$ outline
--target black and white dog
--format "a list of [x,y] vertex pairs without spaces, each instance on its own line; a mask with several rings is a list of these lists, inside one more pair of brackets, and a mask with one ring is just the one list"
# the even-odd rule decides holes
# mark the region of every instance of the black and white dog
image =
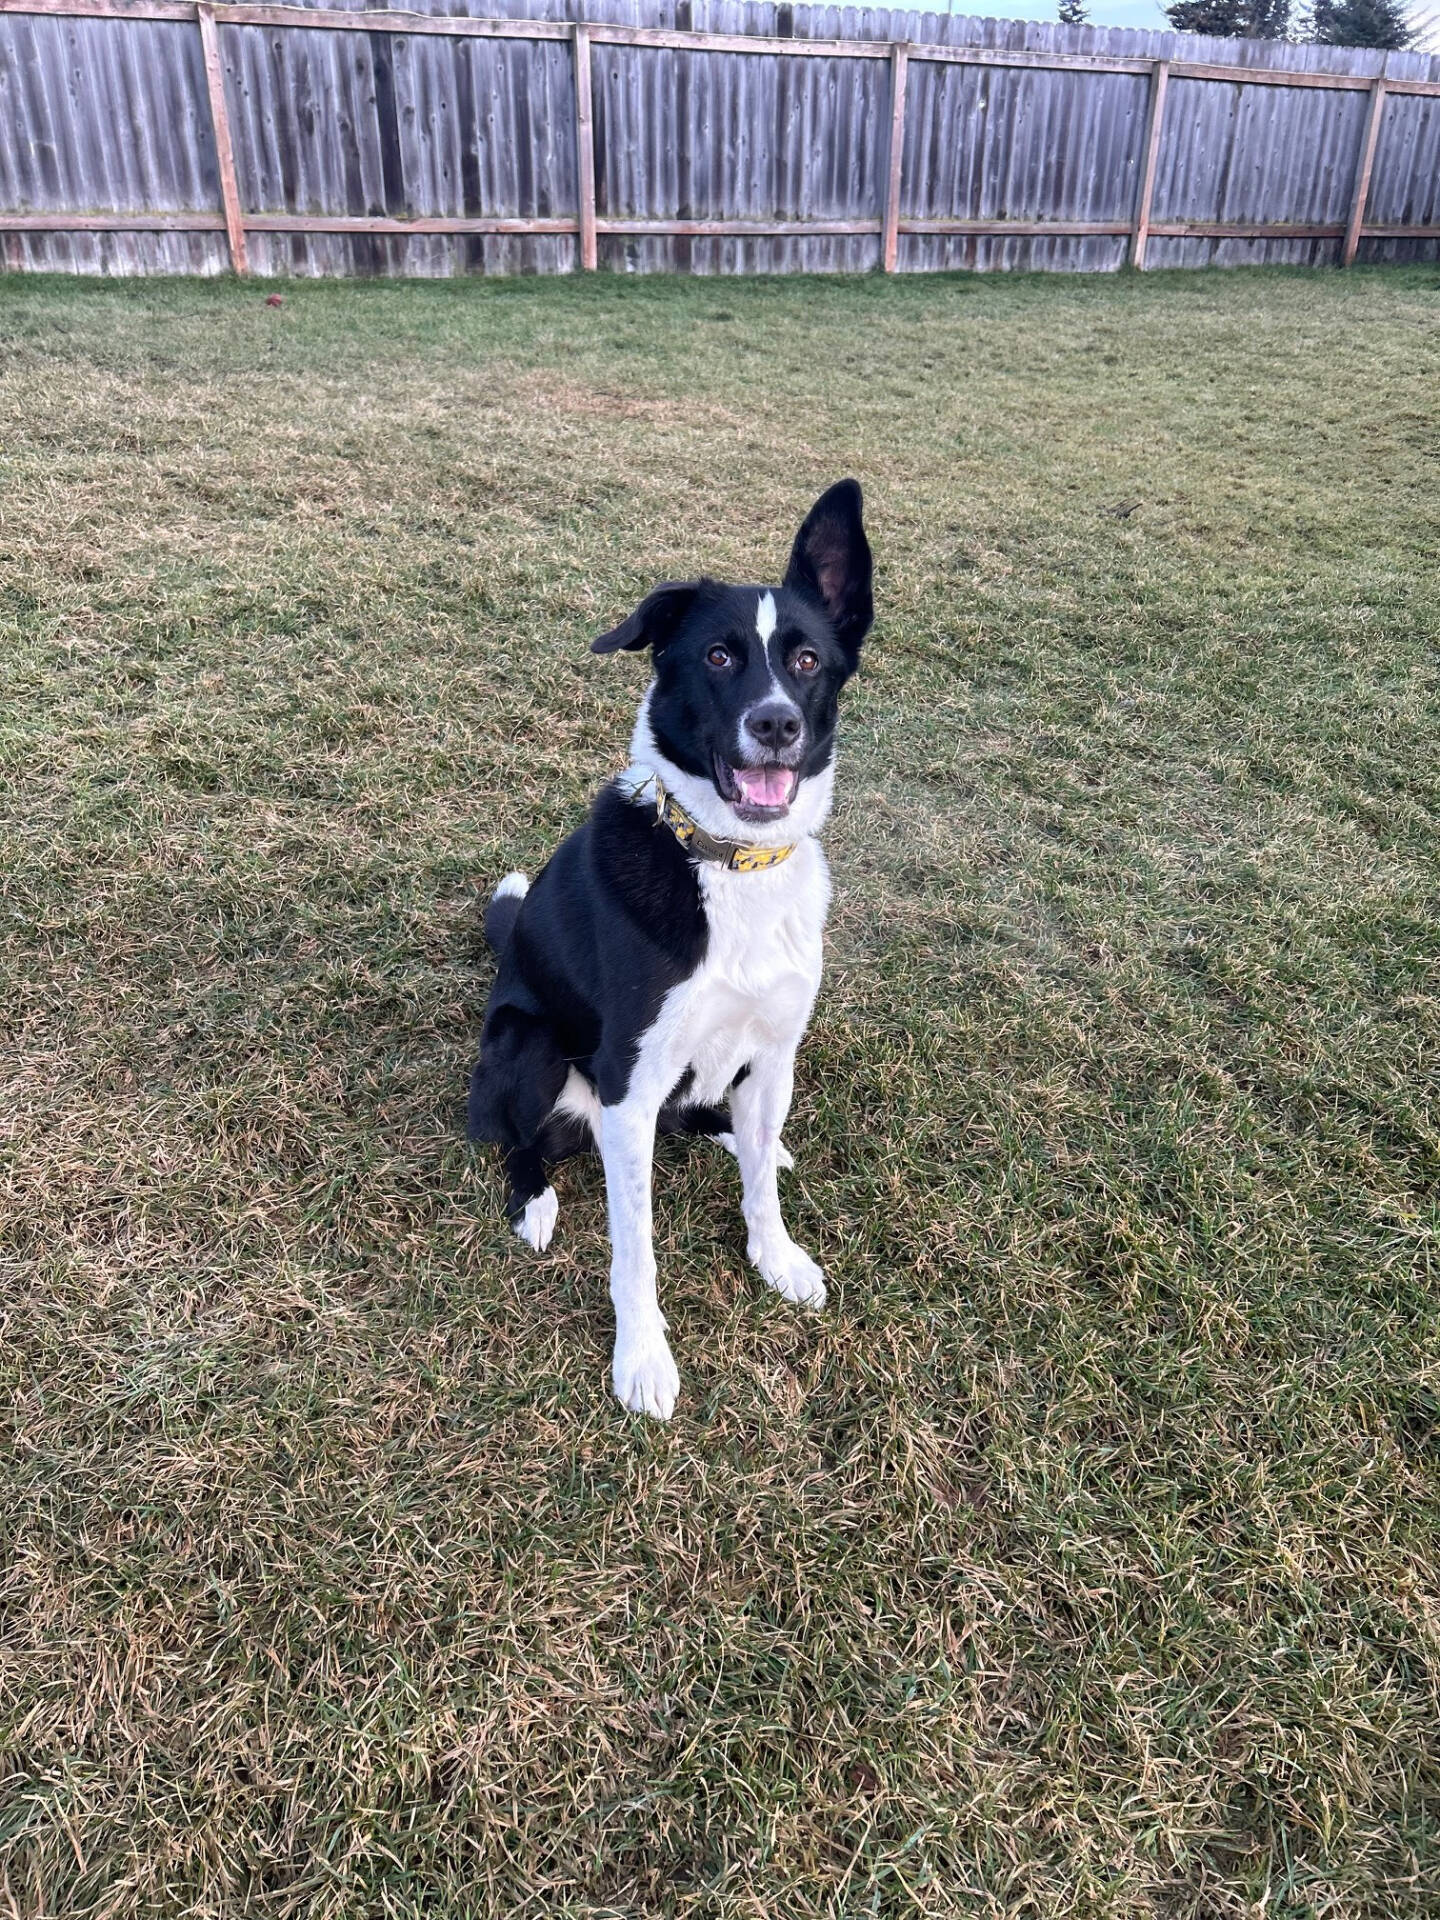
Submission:
[[504,1147],[515,1231],[538,1251],[549,1245],[559,1206],[545,1167],[593,1145],[603,1155],[612,1248],[611,1292],[616,1318],[613,1388],[626,1408],[668,1419],[679,1385],[657,1296],[651,1220],[652,1157],[656,1130],[718,1135],[739,1160],[750,1260],[784,1298],[819,1309],[826,1299],[822,1271],[785,1230],[776,1185],[796,1054],[819,987],[830,879],[817,836],[831,808],[838,699],[872,619],[871,562],[857,482],[845,479],[818,499],[799,532],[781,587],[731,587],[708,579],[658,586],[625,622],[592,643],[595,653],[651,648],[654,674],[637,714],[627,771],[601,791],[585,824],[565,840],[531,886],[518,872],[502,880],[486,913],[486,935],[500,958],[469,1093],[470,1136]]

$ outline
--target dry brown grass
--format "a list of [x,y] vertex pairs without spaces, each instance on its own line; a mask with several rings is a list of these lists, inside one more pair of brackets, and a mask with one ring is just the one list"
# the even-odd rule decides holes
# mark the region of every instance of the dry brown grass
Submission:
[[[1439,1910],[1437,1144],[1440,510],[1433,453],[1440,283],[1434,271],[1099,280],[294,286],[277,312],[237,285],[0,284],[0,1206],[6,1430],[0,1703],[0,1911],[32,1916],[1108,1916],[1126,1920],[1418,1920]],[[666,1148],[656,1229],[685,1397],[669,1430],[625,1419],[607,1396],[603,1205],[594,1169],[567,1169],[552,1254],[526,1258],[460,1136],[461,1092],[486,987],[476,903],[507,866],[536,866],[621,754],[641,669],[590,658],[585,643],[656,579],[695,567],[763,577],[818,486],[847,470],[866,480],[882,616],[848,712],[830,978],[801,1072],[789,1208],[835,1283],[819,1322],[765,1296],[745,1267],[732,1167],[718,1154]]]

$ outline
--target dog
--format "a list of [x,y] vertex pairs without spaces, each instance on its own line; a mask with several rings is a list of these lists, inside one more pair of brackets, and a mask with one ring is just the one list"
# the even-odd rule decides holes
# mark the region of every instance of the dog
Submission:
[[650,650],[653,674],[635,720],[628,769],[601,790],[585,823],[563,842],[532,884],[518,872],[501,880],[485,912],[485,936],[499,959],[469,1092],[469,1135],[503,1148],[513,1230],[538,1252],[550,1245],[559,1205],[546,1168],[596,1146],[603,1160],[612,1253],[610,1289],[615,1315],[613,1390],[626,1409],[669,1420],[680,1385],[657,1295],[650,1200],[656,1131],[712,1135],[739,1160],[750,1261],[784,1299],[819,1310],[827,1297],[822,1269],[791,1239],[781,1216],[776,1170],[790,1162],[780,1138],[792,1097],[794,1061],[820,985],[830,877],[817,836],[832,807],[839,692],[855,671],[873,615],[872,566],[858,482],[846,478],[822,494],[802,523],[780,586],[729,586],[708,578],[658,585],[626,619],[592,643],[596,654]]

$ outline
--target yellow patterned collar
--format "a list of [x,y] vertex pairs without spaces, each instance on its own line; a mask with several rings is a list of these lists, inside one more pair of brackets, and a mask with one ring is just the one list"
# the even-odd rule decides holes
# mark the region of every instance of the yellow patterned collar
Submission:
[[[721,839],[711,835],[694,820],[668,791],[657,775],[653,777],[657,819],[668,826],[682,846],[694,857],[719,864],[727,870],[740,873],[766,870],[781,864],[795,851],[795,843],[773,846],[762,846]],[[644,790],[643,785],[634,789],[637,799]]]

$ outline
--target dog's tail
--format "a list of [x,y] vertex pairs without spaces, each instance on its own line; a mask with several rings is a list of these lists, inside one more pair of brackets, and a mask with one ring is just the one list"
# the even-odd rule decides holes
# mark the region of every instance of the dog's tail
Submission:
[[502,952],[511,935],[523,901],[529,890],[530,882],[523,872],[515,871],[506,875],[498,885],[485,911],[484,918],[484,931],[488,944],[497,956]]

